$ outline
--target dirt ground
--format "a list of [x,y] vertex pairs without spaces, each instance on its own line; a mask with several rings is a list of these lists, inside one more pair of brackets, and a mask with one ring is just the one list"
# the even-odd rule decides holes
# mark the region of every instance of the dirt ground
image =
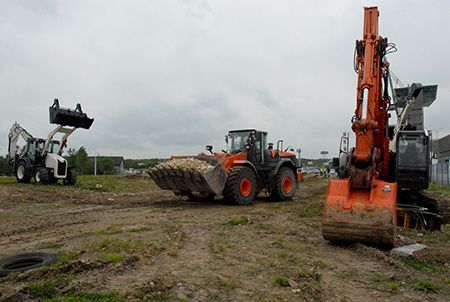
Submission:
[[327,185],[327,180],[316,178],[306,179],[300,187],[294,200],[286,202],[274,202],[262,196],[251,206],[232,206],[221,200],[208,203],[191,202],[155,187],[148,177],[111,177],[80,179],[76,186],[19,184],[7,180],[0,184],[0,258],[24,252],[44,251],[58,254],[59,260],[53,265],[19,274],[12,274],[0,279],[0,301],[255,301],[448,301],[450,296],[450,228],[446,225],[441,232],[398,231],[401,242],[413,243],[418,240],[429,246],[418,255],[407,259],[391,256],[389,252],[361,245],[337,246],[326,242],[321,235],[321,212]]

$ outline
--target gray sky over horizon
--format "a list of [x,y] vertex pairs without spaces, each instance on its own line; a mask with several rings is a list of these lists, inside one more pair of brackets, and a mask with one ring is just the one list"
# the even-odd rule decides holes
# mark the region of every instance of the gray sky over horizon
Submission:
[[254,128],[268,131],[271,142],[281,139],[288,145],[303,149],[303,156],[318,158],[321,150],[327,150],[333,155],[337,154],[340,135],[345,131],[350,131],[350,120],[355,108],[356,77],[352,65],[355,40],[362,38],[363,6],[376,5],[380,8],[380,34],[396,44],[399,51],[388,56],[393,72],[406,84],[414,82],[439,85],[437,101],[426,110],[425,123],[428,128],[439,129],[439,137],[450,132],[447,115],[450,110],[450,57],[447,53],[450,48],[450,1],[286,1],[238,0],[82,1],[14,1],[0,0],[0,154],[7,153],[7,135],[13,122],[17,121],[34,136],[45,137],[54,127],[48,123],[48,108],[55,98],[59,98],[61,106],[73,108],[78,101],[87,114],[96,119],[90,130],[78,130],[69,139],[69,148],[85,146],[90,154],[123,155],[127,158],[145,158],[197,153],[204,150],[205,144],[212,144],[218,150],[224,147],[224,136],[229,129]]

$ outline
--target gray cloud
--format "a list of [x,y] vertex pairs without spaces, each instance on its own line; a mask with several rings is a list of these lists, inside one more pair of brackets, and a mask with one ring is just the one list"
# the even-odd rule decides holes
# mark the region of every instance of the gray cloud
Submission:
[[[341,132],[350,130],[350,121],[355,105],[356,76],[352,69],[354,40],[361,38],[364,1],[209,1],[203,0],[154,1],[4,1],[0,13],[0,154],[7,150],[7,133],[15,119],[36,136],[45,136],[52,127],[48,122],[48,107],[56,96],[63,106],[73,107],[79,101],[87,113],[96,119],[90,131],[80,130],[70,140],[70,147],[86,146],[90,152],[138,157],[168,156],[172,154],[197,153],[206,144],[214,144],[216,149],[223,148],[223,135],[231,128],[258,128],[269,131],[270,140],[284,139],[286,144],[302,148],[305,156],[318,157],[321,149],[336,153]],[[379,1],[380,14],[380,33],[398,46],[399,52],[390,56],[391,67],[404,83],[419,81],[425,84],[439,83],[438,100],[427,112],[426,119],[429,128],[444,128],[439,135],[450,131],[447,120],[450,75],[448,54],[450,22],[447,17],[450,4],[443,1]]]

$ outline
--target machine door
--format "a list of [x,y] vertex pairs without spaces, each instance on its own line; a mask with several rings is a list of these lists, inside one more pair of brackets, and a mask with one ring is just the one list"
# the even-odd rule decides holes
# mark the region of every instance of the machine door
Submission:
[[397,147],[397,180],[399,183],[401,188],[422,189],[427,189],[430,180],[429,176],[430,166],[430,141],[424,133],[419,131],[401,131],[398,136]]
[[256,164],[260,164],[264,163],[264,154],[266,139],[266,133],[260,132],[256,132],[255,135],[255,140],[254,144],[255,148],[255,154],[254,152],[255,159],[254,163]]

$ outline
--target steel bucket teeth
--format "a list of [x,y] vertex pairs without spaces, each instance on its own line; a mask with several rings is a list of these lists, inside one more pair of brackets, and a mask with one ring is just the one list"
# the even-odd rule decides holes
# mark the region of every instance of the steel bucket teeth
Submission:
[[185,159],[177,159],[168,161],[146,171],[161,189],[170,190],[177,192],[193,192],[221,194],[225,185],[226,175],[219,162],[214,166],[205,161],[193,158],[189,158]]

